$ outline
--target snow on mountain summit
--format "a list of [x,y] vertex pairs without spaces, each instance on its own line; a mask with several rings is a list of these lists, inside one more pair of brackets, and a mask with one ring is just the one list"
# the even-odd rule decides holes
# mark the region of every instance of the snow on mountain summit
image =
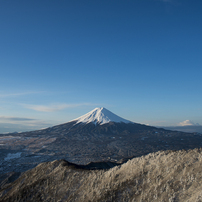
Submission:
[[88,113],[78,118],[73,120],[74,121],[76,121],[76,124],[81,123],[91,123],[91,122],[95,124],[100,124],[100,125],[111,122],[120,122],[129,123],[132,121],[129,121],[118,116],[106,109],[107,108],[99,107],[101,108],[96,108]]

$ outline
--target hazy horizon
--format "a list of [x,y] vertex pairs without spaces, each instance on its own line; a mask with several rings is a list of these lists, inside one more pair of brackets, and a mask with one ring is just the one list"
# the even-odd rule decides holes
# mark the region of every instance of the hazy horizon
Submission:
[[[4,134],[18,132],[18,133],[23,132],[33,131],[36,130],[41,130],[50,127],[58,125],[72,121],[74,121],[75,120],[66,121],[68,122],[52,123],[53,124],[43,121],[45,122],[36,119],[24,118],[8,117],[4,117],[2,118],[7,120],[9,123],[2,123],[0,122],[0,134]],[[193,123],[189,120],[184,120],[186,121],[181,122],[176,125],[164,126],[154,125],[144,124],[150,126],[151,126],[168,129],[169,130],[174,130],[186,132],[197,132],[202,133],[202,125]],[[86,114],[81,117],[77,117],[78,120],[84,116],[87,117]],[[2,117],[0,117],[0,121],[1,121]],[[91,122],[90,118],[88,121],[90,121]],[[109,113],[111,112],[107,110]],[[143,124],[145,123],[141,123],[139,124]],[[109,115],[107,114],[106,114],[107,116]]]

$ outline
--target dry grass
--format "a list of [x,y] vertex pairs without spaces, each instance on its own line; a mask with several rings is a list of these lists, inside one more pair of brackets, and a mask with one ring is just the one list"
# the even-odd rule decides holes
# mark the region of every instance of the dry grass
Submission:
[[108,170],[86,170],[77,168],[63,160],[44,163],[40,164],[35,168],[26,172],[18,179],[14,182],[4,187],[0,192],[0,201],[75,201],[127,201],[150,202],[154,201],[163,202],[174,202],[179,201],[186,202],[198,202],[202,201],[202,150],[194,149],[195,150],[183,151],[163,151],[151,154],[130,160],[126,163]]

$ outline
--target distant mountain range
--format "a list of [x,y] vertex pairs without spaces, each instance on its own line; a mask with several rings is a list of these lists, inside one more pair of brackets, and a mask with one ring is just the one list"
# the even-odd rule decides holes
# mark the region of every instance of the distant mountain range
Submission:
[[[96,124],[101,125],[111,122],[120,123],[134,123],[134,122],[124,119],[111,112],[105,108],[103,107],[99,107],[101,108],[96,108],[93,110],[82,116],[71,121],[70,122],[74,121],[78,124],[79,123],[86,123],[84,124],[92,123]],[[188,120],[181,122],[179,126],[155,126],[158,128],[163,128],[167,130],[179,131],[191,133],[202,133],[202,126],[198,124],[195,124],[189,120]],[[4,134],[21,132],[30,131],[41,130],[39,126],[26,126],[21,124],[1,123],[0,124],[0,134]],[[51,127],[51,124],[47,124],[43,125],[43,128],[46,128]]]

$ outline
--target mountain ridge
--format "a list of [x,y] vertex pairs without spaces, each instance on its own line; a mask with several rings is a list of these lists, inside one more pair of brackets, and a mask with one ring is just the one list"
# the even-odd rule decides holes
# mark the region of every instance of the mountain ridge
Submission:
[[201,166],[202,152],[201,148],[187,151],[183,150],[177,151],[160,151],[155,153],[151,153],[144,156],[132,159],[118,166],[113,166],[109,169],[88,169],[64,160],[57,160],[50,162],[45,162],[40,164],[36,167],[24,173],[15,181],[10,181],[6,184],[2,184],[0,190],[0,201],[5,202],[10,201],[14,202],[25,201],[66,201],[70,202],[75,201],[91,202],[98,201],[102,202],[113,201],[140,201],[151,202],[167,201],[172,202],[177,201],[181,202],[188,201],[194,201],[198,202],[202,199],[201,194],[202,182],[201,184],[202,175]]

